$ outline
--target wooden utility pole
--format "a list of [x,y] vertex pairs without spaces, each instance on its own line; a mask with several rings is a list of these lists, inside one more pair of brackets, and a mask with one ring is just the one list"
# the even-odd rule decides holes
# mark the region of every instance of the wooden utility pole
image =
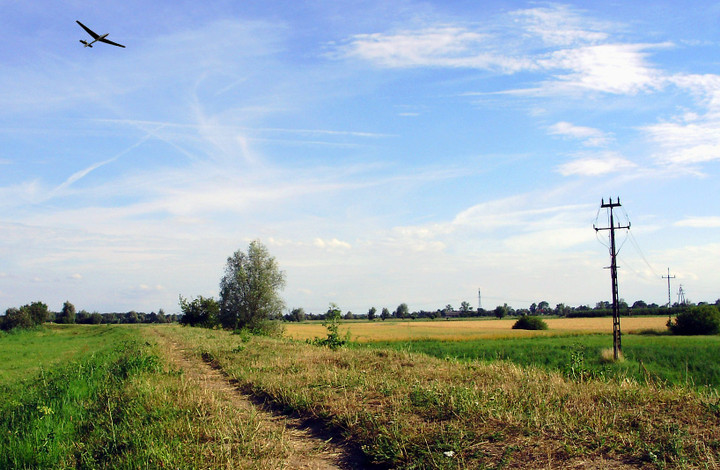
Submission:
[[673,279],[677,277],[675,275],[671,276],[670,275],[670,269],[668,266],[668,275],[666,276],[662,276],[663,279],[667,279],[668,281],[668,300],[667,307],[670,308],[671,306],[671,294],[670,279]]
[[616,258],[615,229],[630,229],[630,223],[626,226],[615,226],[613,212],[613,208],[621,206],[619,198],[614,203],[611,197],[608,203],[605,203],[603,198],[601,201],[601,208],[608,208],[610,217],[610,226],[603,228],[594,227],[595,231],[610,230],[610,241],[611,267],[612,297],[613,301],[612,305],[613,315],[613,343],[614,359],[618,361],[621,351],[621,335],[619,313],[619,302]]

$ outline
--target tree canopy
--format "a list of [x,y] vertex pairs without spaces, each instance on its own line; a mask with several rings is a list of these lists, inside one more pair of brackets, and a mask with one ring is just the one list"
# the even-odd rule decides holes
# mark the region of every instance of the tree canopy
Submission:
[[278,293],[285,287],[285,274],[279,268],[275,258],[270,255],[267,248],[257,240],[250,243],[247,253],[239,250],[227,259],[225,273],[220,282],[220,322],[224,328],[236,329],[246,327],[251,329],[260,327],[266,320],[281,317],[284,304]]

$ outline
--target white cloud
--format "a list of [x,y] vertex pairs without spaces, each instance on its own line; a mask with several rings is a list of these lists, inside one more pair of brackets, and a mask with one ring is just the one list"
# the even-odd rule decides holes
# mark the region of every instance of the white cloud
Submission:
[[611,26],[588,20],[571,10],[570,6],[560,5],[553,5],[552,7],[536,8],[516,11],[510,14],[521,22],[528,33],[540,37],[545,44],[553,46],[570,46],[578,44],[596,43],[607,39],[608,35],[604,30]]
[[659,46],[642,44],[604,44],[554,51],[548,59],[541,60],[541,64],[548,70],[565,70],[569,72],[556,75],[556,80],[547,82],[544,87],[549,90],[562,91],[584,90],[618,94],[633,94],[643,91],[650,91],[662,88],[665,83],[664,75],[646,62],[646,50]]
[[329,240],[325,240],[320,238],[315,238],[313,241],[313,245],[318,248],[325,250],[348,250],[352,248],[351,244],[334,238]]
[[582,157],[561,165],[556,170],[564,176],[578,175],[581,176],[596,176],[623,171],[635,168],[636,164],[612,152],[607,153],[594,156]]
[[556,135],[581,140],[585,146],[592,147],[604,146],[612,141],[612,137],[602,131],[601,130],[589,127],[577,126],[567,122],[562,121],[550,126],[549,130],[551,135]]
[[523,58],[500,53],[490,41],[487,34],[472,31],[460,26],[437,26],[424,29],[387,34],[379,33],[355,35],[340,51],[344,57],[366,60],[385,67],[396,68],[429,66],[433,67],[474,68],[494,70],[509,73],[535,68],[531,61]]
[[611,29],[613,25],[590,21],[564,5],[551,8],[540,8],[514,11],[504,17],[491,18],[481,25],[444,24],[393,33],[357,34],[338,50],[341,57],[367,60],[379,66],[393,68],[421,67],[473,68],[507,74],[525,71],[553,73],[554,77],[535,87],[515,92],[538,94],[553,94],[573,92],[599,92],[615,94],[632,94],[659,89],[666,85],[665,76],[647,62],[648,50],[670,47],[669,43],[655,44],[641,44],[610,42],[610,35],[602,29]]
[[704,116],[700,119],[693,119],[694,122],[666,122],[645,126],[643,129],[652,141],[659,145],[661,151],[655,156],[661,163],[680,165],[702,163],[720,159],[720,120],[712,116]]
[[700,228],[720,228],[720,217],[716,216],[709,216],[705,217],[688,217],[683,220],[674,223],[675,226],[683,227]]

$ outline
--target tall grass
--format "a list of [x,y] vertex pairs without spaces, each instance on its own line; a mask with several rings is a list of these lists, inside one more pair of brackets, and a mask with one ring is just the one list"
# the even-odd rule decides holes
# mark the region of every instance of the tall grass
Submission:
[[322,420],[362,447],[369,461],[396,468],[419,468],[580,467],[646,466],[662,468],[715,467],[720,463],[720,400],[717,394],[701,394],[684,388],[658,388],[628,381],[621,383],[569,378],[533,367],[522,367],[506,362],[487,363],[438,359],[421,354],[383,349],[340,349],[336,351],[293,341],[254,337],[243,341],[224,332],[175,328],[168,331],[187,345],[195,345],[196,353],[214,361],[246,390],[292,412]]

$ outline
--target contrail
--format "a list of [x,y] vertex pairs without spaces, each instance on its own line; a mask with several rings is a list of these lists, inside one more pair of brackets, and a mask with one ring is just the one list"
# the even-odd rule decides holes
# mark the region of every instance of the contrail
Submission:
[[115,161],[132,150],[138,147],[154,136],[149,132],[148,134],[132,145],[117,154],[111,158],[103,161],[98,162],[88,167],[73,174],[66,180],[52,191],[52,194],[62,191],[98,168]]

